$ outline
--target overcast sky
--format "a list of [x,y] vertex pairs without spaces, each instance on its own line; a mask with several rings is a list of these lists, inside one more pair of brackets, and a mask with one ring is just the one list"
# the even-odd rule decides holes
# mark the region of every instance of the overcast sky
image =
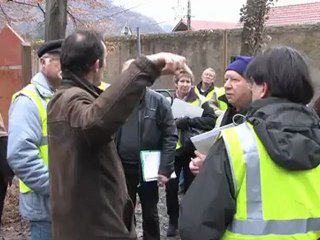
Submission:
[[[187,0],[114,0],[115,4],[122,6],[126,8],[132,8],[133,11],[136,11],[153,18],[159,23],[163,23],[174,24],[178,22],[182,16],[187,14]],[[237,22],[239,19],[239,13],[240,9],[247,0],[191,0],[191,7],[192,11],[191,14],[194,19],[217,21],[230,22]],[[278,0],[277,5],[291,4],[295,4],[309,2],[315,2],[319,0]],[[180,8],[178,8],[178,1],[180,4]]]

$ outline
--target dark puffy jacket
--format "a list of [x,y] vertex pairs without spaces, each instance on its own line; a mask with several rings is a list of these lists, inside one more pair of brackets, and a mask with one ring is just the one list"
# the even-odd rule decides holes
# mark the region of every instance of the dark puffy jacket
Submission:
[[165,97],[158,93],[148,88],[147,87],[145,95],[140,104],[130,116],[127,121],[120,130],[117,135],[117,146],[119,155],[124,165],[124,168],[129,165],[133,165],[138,166],[139,162],[139,154],[141,150],[161,150],[161,158],[159,170],[159,174],[169,177],[173,170],[176,143],[178,139],[177,131],[171,109],[170,104]]
[[[269,98],[256,101],[247,109],[246,120],[252,124],[256,133],[264,145],[271,158],[275,163],[283,168],[290,170],[304,170],[316,168],[320,163],[320,137],[319,118],[313,111],[303,105],[290,102],[288,100],[276,98]],[[223,139],[219,139],[211,148],[201,169],[182,201],[180,209],[180,224],[179,229],[181,238],[187,240],[199,239],[204,240],[216,240],[221,239],[226,229],[231,222],[236,211],[236,197],[233,184],[232,175],[225,144]]]
[[[0,177],[1,177],[5,180],[12,179],[14,175],[14,174],[8,164],[7,159],[7,141],[8,139],[6,130],[4,124],[1,114],[0,115]],[[7,184],[7,182],[4,183]],[[1,223],[1,218],[0,221]],[[1,213],[0,215],[1,217]]]

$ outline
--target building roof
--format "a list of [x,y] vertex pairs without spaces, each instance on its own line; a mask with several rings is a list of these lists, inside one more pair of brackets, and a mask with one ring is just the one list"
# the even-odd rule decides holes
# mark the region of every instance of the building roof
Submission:
[[[219,29],[232,29],[237,27],[237,23],[225,22],[215,22],[211,21],[195,20],[192,19],[191,22],[191,30],[193,31],[200,30]],[[185,19],[181,19],[177,25],[176,25],[172,31],[174,32],[179,31],[186,31],[187,29],[187,22]]]
[[266,23],[267,26],[289,25],[292,24],[310,24],[319,23],[320,21],[320,2],[315,2],[311,3],[299,4],[274,7],[271,8],[269,14],[269,18]]
[[[316,2],[281,6],[271,8],[269,14],[269,18],[266,23],[266,26],[275,26],[297,24],[311,24],[320,23],[320,1]],[[228,29],[241,28],[243,23],[219,22],[207,21],[195,20],[191,19],[191,30],[194,31],[198,30],[219,29]],[[185,19],[181,19],[178,24],[174,27],[173,32],[180,31],[187,31],[187,22]]]

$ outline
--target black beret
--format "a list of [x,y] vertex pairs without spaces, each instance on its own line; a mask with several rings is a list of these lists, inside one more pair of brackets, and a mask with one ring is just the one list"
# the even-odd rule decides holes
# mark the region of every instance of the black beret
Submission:
[[54,40],[45,42],[38,50],[37,54],[40,59],[45,53],[60,53],[61,49],[61,44],[62,46],[63,39],[58,39],[60,40]]

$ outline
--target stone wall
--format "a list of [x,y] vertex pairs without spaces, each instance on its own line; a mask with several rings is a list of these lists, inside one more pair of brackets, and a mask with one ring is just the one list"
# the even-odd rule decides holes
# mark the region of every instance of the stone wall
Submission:
[[[236,29],[227,31],[219,30],[174,33],[164,34],[141,35],[141,50],[144,55],[165,51],[181,54],[185,56],[195,75],[196,81],[200,81],[200,76],[203,70],[207,67],[213,67],[217,73],[217,85],[222,86],[224,70],[231,57],[240,54],[241,29]],[[313,77],[317,87],[320,82],[320,24],[316,25],[305,25],[274,27],[268,28],[267,32],[270,38],[266,46],[282,45],[286,45],[294,47],[307,55],[309,59]],[[106,39],[108,51],[106,81],[112,83],[121,70],[122,64],[125,60],[137,57],[137,43],[136,36],[128,37],[112,37]],[[174,88],[170,77],[162,77],[152,86],[155,88]]]

